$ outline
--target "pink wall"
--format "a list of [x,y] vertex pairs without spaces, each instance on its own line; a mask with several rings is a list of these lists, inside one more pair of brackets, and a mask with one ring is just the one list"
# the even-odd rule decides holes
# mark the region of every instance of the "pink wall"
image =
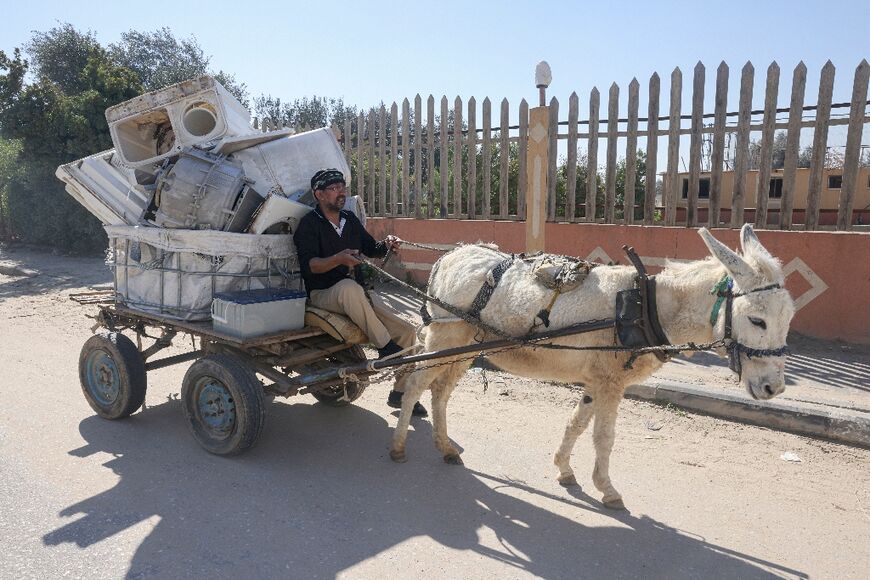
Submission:
[[[792,324],[793,331],[813,337],[870,344],[870,235],[864,233],[757,230],[758,236],[770,252],[781,260],[787,273],[786,284],[799,309]],[[627,262],[620,246],[633,245],[653,272],[663,263],[663,258],[684,259],[700,259],[707,255],[706,248],[694,229],[679,227],[653,227],[595,224],[567,224],[547,223],[546,228],[546,248],[548,252],[601,261]],[[522,252],[525,244],[525,222],[394,218],[370,218],[367,222],[368,229],[378,239],[392,233],[406,240],[429,245],[484,241],[497,243],[504,251]],[[406,247],[401,251],[400,260],[391,260],[391,269],[402,276],[411,275],[416,281],[426,283],[430,265],[439,258],[440,252]],[[739,247],[739,230],[721,229],[713,231],[717,238],[733,248]]]

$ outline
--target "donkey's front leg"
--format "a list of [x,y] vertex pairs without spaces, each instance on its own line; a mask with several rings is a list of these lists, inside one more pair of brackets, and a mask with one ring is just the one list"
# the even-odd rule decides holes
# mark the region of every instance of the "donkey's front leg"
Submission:
[[570,456],[577,440],[587,427],[594,413],[594,398],[585,392],[580,402],[576,405],[571,418],[565,430],[562,442],[554,458],[554,462],[559,470],[558,482],[565,487],[577,485],[576,478],[570,464]]
[[597,395],[593,433],[593,439],[596,455],[595,464],[593,472],[593,482],[597,489],[604,494],[602,500],[605,506],[612,509],[625,509],[621,496],[612,484],[609,474],[609,462],[615,436],[615,426],[618,407],[621,401],[623,389],[619,389],[611,392],[600,393]]

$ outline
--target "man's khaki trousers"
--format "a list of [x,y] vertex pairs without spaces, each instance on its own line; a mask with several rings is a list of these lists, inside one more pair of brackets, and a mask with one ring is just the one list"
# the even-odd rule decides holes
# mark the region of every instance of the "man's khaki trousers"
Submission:
[[362,286],[349,277],[327,289],[311,291],[309,301],[313,306],[347,316],[365,332],[371,342],[378,348],[383,348],[391,339],[404,349],[416,343],[416,327],[405,320],[389,307],[383,299],[375,293],[370,293],[371,299],[370,303]]

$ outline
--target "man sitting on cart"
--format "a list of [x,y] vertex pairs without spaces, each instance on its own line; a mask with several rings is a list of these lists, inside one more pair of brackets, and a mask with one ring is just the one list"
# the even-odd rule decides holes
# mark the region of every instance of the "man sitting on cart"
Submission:
[[[353,213],[343,209],[347,194],[345,176],[338,169],[325,169],[317,172],[311,179],[311,187],[318,202],[317,207],[301,219],[294,234],[302,275],[306,285],[309,303],[318,308],[345,315],[361,328],[378,350],[379,358],[387,357],[413,345],[416,341],[416,328],[389,307],[380,295],[364,290],[359,256],[384,257],[388,251],[399,248],[403,240],[389,234],[383,241],[376,242]],[[401,408],[402,389],[400,378],[388,396],[388,406]],[[417,416],[427,416],[427,410],[418,401],[412,413]]]

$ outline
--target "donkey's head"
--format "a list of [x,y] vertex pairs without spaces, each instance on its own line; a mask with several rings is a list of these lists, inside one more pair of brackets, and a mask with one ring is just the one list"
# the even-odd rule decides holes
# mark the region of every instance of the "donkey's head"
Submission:
[[746,223],[741,230],[741,254],[736,253],[717,240],[703,227],[699,233],[712,254],[726,269],[727,275],[716,288],[718,296],[711,318],[715,320],[715,334],[724,338],[732,369],[752,396],[758,399],[770,399],[785,390],[784,372],[786,336],[795,311],[793,301],[784,287],[784,279],[780,262],[763,247],[750,225]]

